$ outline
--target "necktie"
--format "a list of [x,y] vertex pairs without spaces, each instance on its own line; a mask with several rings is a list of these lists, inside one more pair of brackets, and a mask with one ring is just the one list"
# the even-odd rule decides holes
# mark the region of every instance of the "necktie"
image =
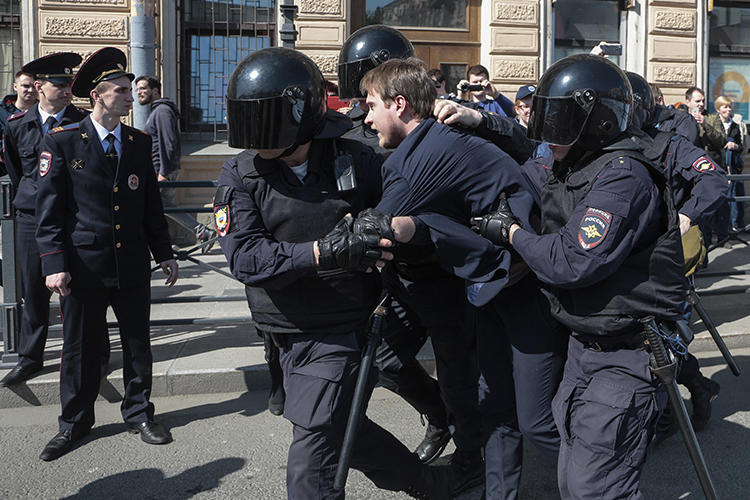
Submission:
[[113,170],[116,170],[118,163],[118,155],[115,146],[116,137],[111,133],[106,136],[105,140],[109,143],[105,152],[105,156]]
[[56,126],[57,122],[54,116],[49,116],[45,122],[44,126],[47,128],[43,131],[46,133],[53,129]]

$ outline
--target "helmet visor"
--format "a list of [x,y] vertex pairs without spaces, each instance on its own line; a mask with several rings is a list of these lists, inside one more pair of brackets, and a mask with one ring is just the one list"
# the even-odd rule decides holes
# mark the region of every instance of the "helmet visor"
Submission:
[[362,98],[364,97],[359,88],[361,80],[367,72],[374,68],[377,65],[370,59],[362,59],[356,61],[343,64],[339,64],[338,68],[339,88],[339,99],[345,99]]
[[283,96],[252,100],[228,100],[227,105],[228,128],[229,142],[230,147],[249,149],[284,149],[293,145],[299,133],[302,110],[290,98]]
[[572,96],[566,97],[549,97],[534,95],[532,101],[532,107],[528,127],[528,137],[534,140],[555,145],[566,146],[574,144],[578,139],[585,125],[592,108],[585,109]]

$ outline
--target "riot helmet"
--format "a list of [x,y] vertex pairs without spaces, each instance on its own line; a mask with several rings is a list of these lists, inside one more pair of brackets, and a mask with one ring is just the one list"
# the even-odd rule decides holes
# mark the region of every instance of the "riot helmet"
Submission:
[[567,146],[578,144],[586,150],[597,150],[618,138],[630,125],[632,113],[632,91],[626,75],[620,68],[606,58],[585,54],[578,54],[561,59],[554,64],[542,75],[533,98],[528,130],[528,138],[556,145]]
[[319,69],[310,58],[298,51],[291,49],[275,47],[258,50],[240,62],[229,79],[226,96],[227,102],[227,119],[230,147],[249,149],[287,149],[290,153],[298,146],[311,140],[322,127],[325,119],[325,81]]
[[633,118],[632,125],[638,129],[646,129],[651,128],[656,109],[656,102],[651,87],[646,79],[636,73],[628,71],[626,75],[631,85],[633,96]]
[[338,65],[338,72],[339,98],[344,99],[360,98],[364,97],[360,91],[359,86],[361,80],[368,71],[390,59],[403,59],[414,56],[414,49],[411,43],[402,33],[395,29],[384,25],[372,25],[361,28],[354,33],[345,41],[339,54]]

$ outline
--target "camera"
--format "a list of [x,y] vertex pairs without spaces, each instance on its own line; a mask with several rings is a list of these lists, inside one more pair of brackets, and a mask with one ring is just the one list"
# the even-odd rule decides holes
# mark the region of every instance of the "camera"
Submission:
[[465,83],[460,84],[458,88],[461,92],[478,91],[484,90],[483,89],[482,85],[478,84],[473,85],[465,82]]
[[599,45],[602,51],[601,54],[606,55],[618,56],[622,55],[622,45],[619,43],[608,43],[604,42]]

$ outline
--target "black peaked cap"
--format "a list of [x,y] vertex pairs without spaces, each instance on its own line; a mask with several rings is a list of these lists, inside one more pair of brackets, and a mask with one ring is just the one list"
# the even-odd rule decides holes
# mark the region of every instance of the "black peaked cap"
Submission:
[[132,82],[135,78],[133,74],[126,71],[127,63],[127,59],[125,55],[121,50],[114,47],[106,47],[101,49],[89,56],[80,68],[72,84],[72,92],[74,96],[86,98],[90,96],[90,91],[96,87],[100,82],[111,80],[125,76]]

